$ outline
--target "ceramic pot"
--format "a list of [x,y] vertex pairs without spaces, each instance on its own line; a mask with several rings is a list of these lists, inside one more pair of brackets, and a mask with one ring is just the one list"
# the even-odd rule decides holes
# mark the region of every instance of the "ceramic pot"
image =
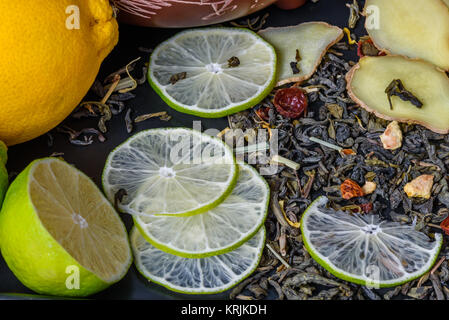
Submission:
[[278,0],[276,3],[277,6],[282,9],[289,10],[298,8],[305,4],[306,0]]
[[[114,4],[119,10],[119,18],[122,22],[134,24],[142,26],[172,28],[180,28],[202,26],[214,24],[236,19],[258,11],[276,2],[276,0],[113,0]],[[282,8],[291,9],[303,4],[306,0],[280,0],[279,5]]]

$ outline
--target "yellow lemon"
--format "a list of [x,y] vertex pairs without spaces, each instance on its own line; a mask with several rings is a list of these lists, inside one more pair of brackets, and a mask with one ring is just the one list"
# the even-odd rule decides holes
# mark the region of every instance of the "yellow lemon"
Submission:
[[0,109],[0,138],[9,146],[30,140],[52,129],[71,113],[87,92],[95,79],[101,63],[118,41],[118,26],[108,0],[60,0],[56,1],[42,0],[0,0],[0,67],[2,71],[0,77],[0,88],[2,88],[2,103]]

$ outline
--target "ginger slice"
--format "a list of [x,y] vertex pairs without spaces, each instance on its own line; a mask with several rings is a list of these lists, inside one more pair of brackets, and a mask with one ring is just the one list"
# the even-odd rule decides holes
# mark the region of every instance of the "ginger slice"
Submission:
[[[346,75],[348,93],[353,100],[368,111],[383,119],[401,122],[419,124],[435,132],[445,134],[449,133],[449,79],[444,72],[426,61],[409,59],[401,56],[367,57],[361,59]],[[394,79],[400,79],[408,90],[421,100],[423,104],[420,109],[411,103],[393,95],[392,99],[393,109],[391,109],[385,90]]]
[[449,0],[406,0],[366,0],[365,13],[368,15],[365,26],[372,40],[377,48],[395,55],[403,55],[412,58],[419,58],[430,62],[445,70],[449,70],[449,7],[445,4],[449,4]]
[[[328,49],[343,38],[344,34],[340,28],[328,24],[324,22],[308,22],[294,26],[269,28],[259,31],[259,35],[271,44],[276,50],[278,57],[278,79],[277,86],[292,82],[301,82],[307,80],[312,76]],[[298,73],[294,74],[291,64],[297,61],[297,53],[297,49],[299,54],[297,65]]]

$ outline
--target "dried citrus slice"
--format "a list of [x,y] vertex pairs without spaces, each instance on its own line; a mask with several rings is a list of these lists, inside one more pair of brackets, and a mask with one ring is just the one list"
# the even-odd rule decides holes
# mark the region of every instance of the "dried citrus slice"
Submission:
[[262,225],[266,217],[269,198],[269,188],[266,182],[252,166],[240,163],[237,183],[231,194],[218,206],[202,214],[189,217],[136,216],[134,220],[137,227],[146,240],[156,247],[166,252],[188,258],[199,258],[226,253],[238,247],[252,237]]
[[435,234],[435,240],[433,241],[423,233],[416,231],[414,227],[393,222],[381,221],[378,215],[369,215],[351,214],[326,208],[328,200],[326,197],[320,197],[312,203],[303,215],[301,222],[301,229],[304,242],[308,251],[317,262],[334,275],[344,280],[363,285],[386,287],[396,286],[419,277],[428,271],[434,263],[439,253],[442,243],[442,234]]
[[250,275],[256,268],[260,260],[264,246],[266,232],[263,226],[256,235],[238,248],[230,252],[220,255],[210,257],[195,259],[184,258],[167,253],[156,248],[146,241],[140,234],[136,228],[133,229],[130,237],[135,259],[135,263],[137,268],[144,277],[169,289],[178,292],[189,294],[210,294],[225,291],[238,283]]
[[238,28],[206,28],[204,29],[194,29],[181,32],[160,44],[151,55],[149,69],[149,82],[153,88],[169,106],[179,111],[203,117],[212,118],[222,117],[252,107],[270,93],[275,84],[276,62],[276,54],[273,47],[252,31]]
[[113,202],[116,194],[120,190],[127,192],[120,205],[120,209],[134,215],[172,215],[187,216],[205,212],[217,206],[230,194],[235,185],[238,175],[238,169],[232,149],[219,139],[213,137],[194,130],[183,128],[167,128],[163,129],[154,129],[143,131],[135,135],[119,146],[109,155],[103,174],[103,184],[106,195]]

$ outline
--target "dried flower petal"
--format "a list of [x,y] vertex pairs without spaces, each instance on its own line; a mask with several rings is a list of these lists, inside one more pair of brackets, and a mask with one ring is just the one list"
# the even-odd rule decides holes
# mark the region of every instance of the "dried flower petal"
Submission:
[[380,137],[381,140],[384,148],[388,150],[395,150],[401,147],[403,138],[402,132],[399,125],[397,121],[392,121],[387,127],[385,131]]
[[448,217],[440,223],[440,226],[442,230],[447,234],[445,235],[449,235],[449,217]]
[[350,179],[346,179],[340,186],[342,198],[348,200],[353,198],[358,197],[364,196],[364,193],[361,187],[354,181]]
[[269,108],[265,107],[260,107],[259,109],[255,110],[255,114],[262,120],[264,121],[268,121],[269,120],[269,116],[268,111],[269,113]]
[[408,197],[416,197],[428,199],[431,197],[431,193],[433,185],[434,176],[432,175],[421,175],[415,179],[405,185],[404,190],[406,193]]
[[343,149],[341,152],[341,154],[347,156],[352,155],[356,155],[356,152],[352,149]]
[[363,213],[367,214],[373,210],[373,205],[370,201],[369,203],[361,204],[360,207]]

